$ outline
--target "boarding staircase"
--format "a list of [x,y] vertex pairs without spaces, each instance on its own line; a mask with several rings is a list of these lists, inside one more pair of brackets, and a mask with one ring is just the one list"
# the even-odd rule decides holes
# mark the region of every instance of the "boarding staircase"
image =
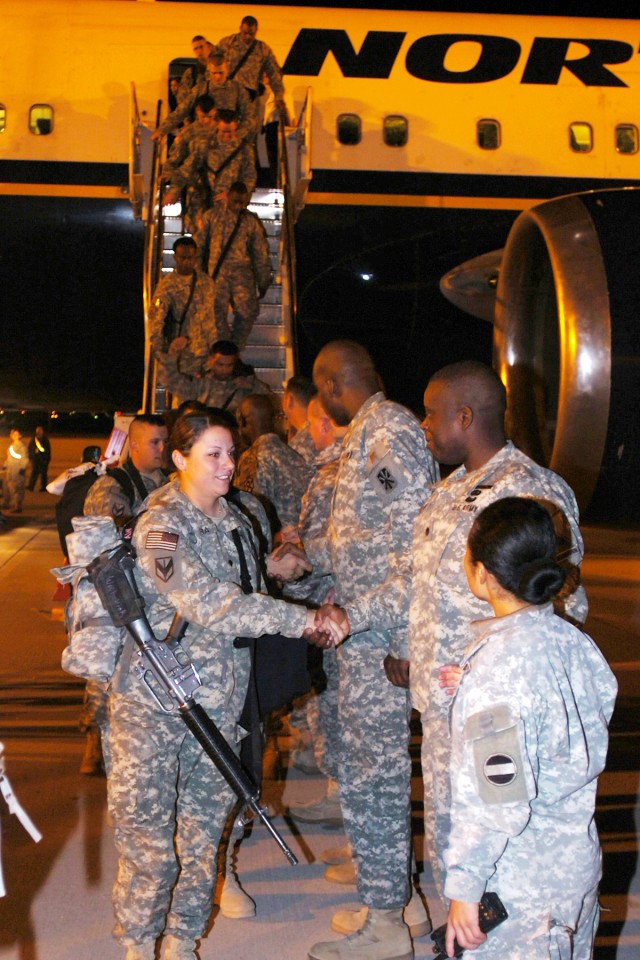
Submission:
[[[261,219],[267,234],[274,280],[260,304],[260,310],[246,347],[242,352],[242,359],[253,366],[259,379],[267,383],[276,394],[281,394],[285,381],[297,371],[296,328],[297,301],[296,292],[294,224],[302,207],[311,176],[309,165],[309,123],[311,106],[309,93],[295,125],[289,127],[282,115],[278,127],[277,183],[273,186],[256,188],[248,208]],[[162,209],[162,186],[159,176],[162,164],[162,149],[151,140],[151,131],[140,121],[134,91],[132,87],[132,139],[130,189],[134,214],[145,222],[144,287],[145,331],[145,376],[142,407],[145,412],[165,412],[173,402],[164,384],[159,381],[150,349],[148,331],[148,311],[153,291],[162,274],[173,270],[173,242],[184,233],[181,204]],[[158,120],[162,109],[158,103]]]

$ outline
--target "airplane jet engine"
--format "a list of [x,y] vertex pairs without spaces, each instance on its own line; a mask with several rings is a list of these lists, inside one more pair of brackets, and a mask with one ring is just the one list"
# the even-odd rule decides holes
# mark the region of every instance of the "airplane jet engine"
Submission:
[[494,327],[494,364],[506,385],[509,397],[509,434],[523,451],[562,475],[574,489],[585,519],[624,523],[640,521],[640,189],[624,188],[577,194],[546,201],[521,214],[511,228],[499,270]]

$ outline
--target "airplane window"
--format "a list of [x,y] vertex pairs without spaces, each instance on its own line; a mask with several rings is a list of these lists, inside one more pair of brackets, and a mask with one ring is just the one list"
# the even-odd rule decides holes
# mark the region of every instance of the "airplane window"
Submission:
[[383,136],[385,145],[400,147],[406,145],[408,138],[408,122],[405,117],[398,115],[390,115],[384,118],[383,125]]
[[593,131],[591,125],[585,122],[575,122],[570,125],[569,131],[570,137],[570,147],[574,152],[589,153],[593,148]]
[[344,145],[355,145],[361,142],[361,118],[357,115],[352,113],[338,114],[337,121],[337,137],[340,143]]
[[0,104],[0,133],[5,131],[6,124],[6,109],[4,104]]
[[501,144],[501,126],[498,121],[491,119],[482,119],[477,122],[477,144],[481,149],[490,150],[494,150],[499,148]]
[[618,124],[615,129],[615,140],[616,152],[624,154],[634,154],[638,152],[639,145],[638,136],[638,128],[633,124]]
[[35,104],[31,106],[29,113],[29,131],[35,135],[48,135],[53,131],[54,121],[54,110],[49,104]]

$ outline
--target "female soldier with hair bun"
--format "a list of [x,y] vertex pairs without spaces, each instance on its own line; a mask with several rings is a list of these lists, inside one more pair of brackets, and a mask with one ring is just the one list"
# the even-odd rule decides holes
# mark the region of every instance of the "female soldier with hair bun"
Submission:
[[[598,648],[589,637],[554,613],[552,600],[564,583],[564,571],[555,561],[557,543],[549,513],[533,499],[511,497],[495,501],[477,516],[468,538],[464,569],[473,595],[492,604],[494,617],[471,624],[474,639],[466,651],[452,709],[452,828],[445,856],[446,872],[445,894],[450,900],[446,942],[448,956],[454,956],[454,938],[479,958],[589,960],[598,922],[598,886],[601,875],[601,854],[594,818],[597,777],[604,767],[608,740],[607,728],[617,692],[616,681]],[[478,904],[486,890],[499,894],[509,918],[486,937],[478,927]]]

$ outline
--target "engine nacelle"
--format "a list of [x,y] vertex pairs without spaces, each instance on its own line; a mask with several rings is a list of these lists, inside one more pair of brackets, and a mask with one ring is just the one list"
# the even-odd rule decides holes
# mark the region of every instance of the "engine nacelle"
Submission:
[[567,196],[542,203],[521,214],[509,233],[498,281],[494,335],[494,364],[507,386],[509,398],[509,434],[523,451],[562,475],[573,488],[587,518],[629,523],[640,519],[640,312],[640,189],[624,188]]

